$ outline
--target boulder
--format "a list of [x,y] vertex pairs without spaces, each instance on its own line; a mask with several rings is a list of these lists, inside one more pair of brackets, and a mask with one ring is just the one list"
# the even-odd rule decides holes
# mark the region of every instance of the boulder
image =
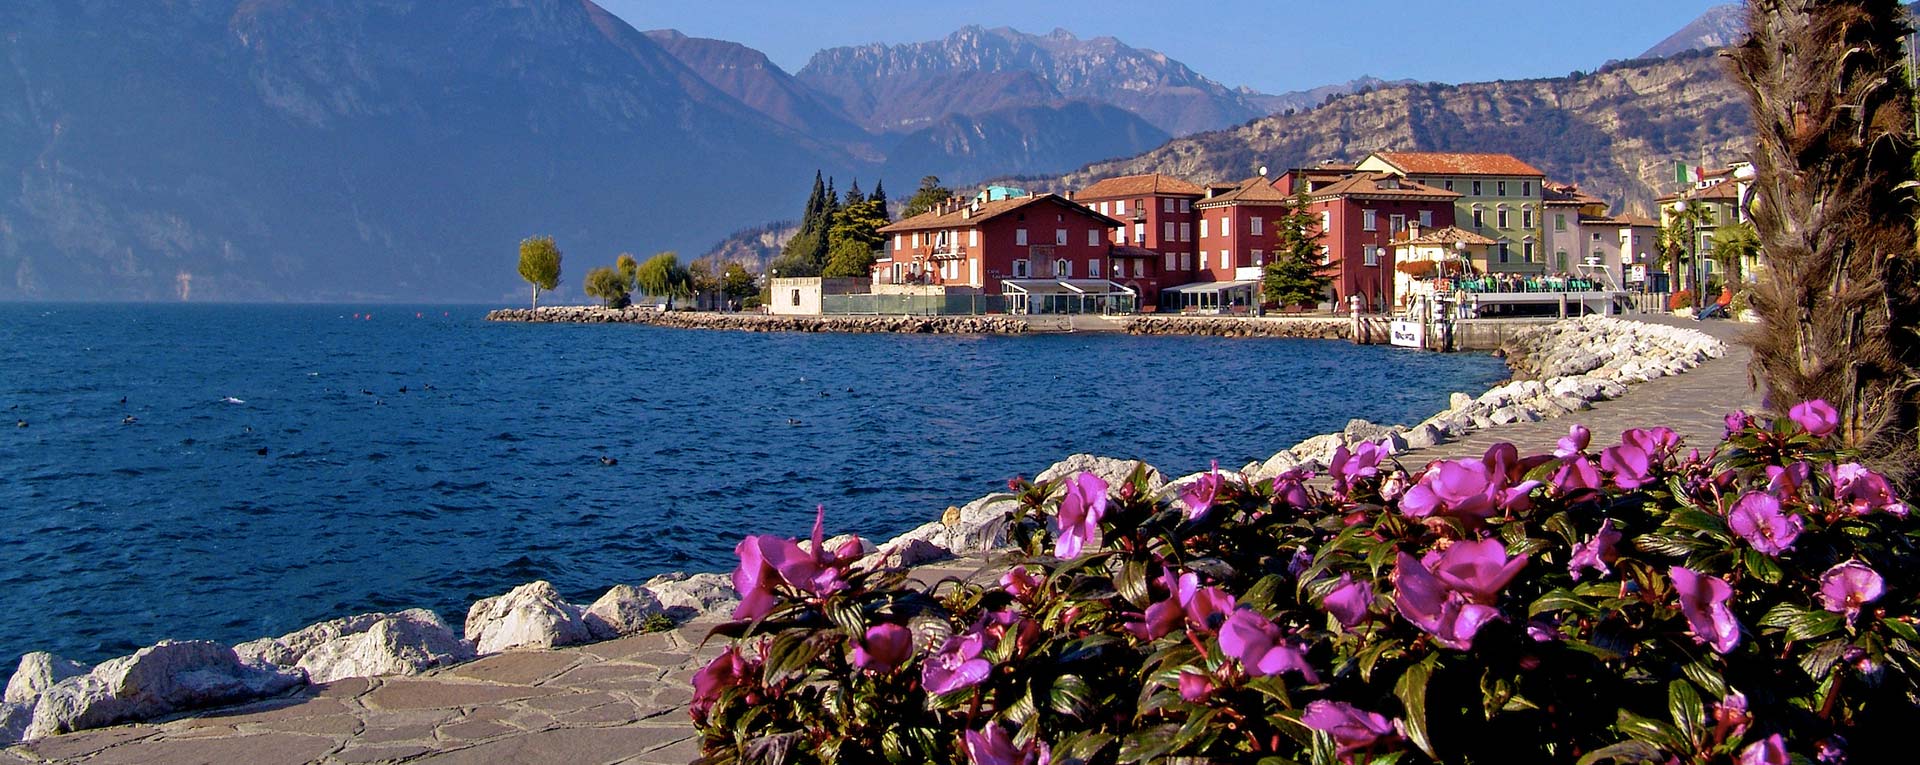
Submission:
[[234,650],[243,662],[266,668],[303,671],[311,683],[327,683],[346,678],[416,674],[434,667],[472,659],[474,649],[453,633],[437,614],[423,608],[399,612],[365,614],[323,622],[277,638],[265,638],[235,646]]
[[1352,419],[1345,427],[1342,434],[1346,443],[1350,445],[1368,442],[1377,442],[1395,430],[1391,427],[1375,424],[1363,419]]
[[1449,409],[1454,410],[1462,409],[1470,405],[1475,401],[1474,397],[1462,392],[1455,392],[1450,395],[1450,402]]
[[1312,437],[1289,449],[1301,465],[1313,465],[1316,469],[1324,466],[1330,462],[1335,451],[1344,444],[1343,434],[1335,433]]
[[650,591],[620,583],[611,588],[585,610],[581,618],[595,639],[606,640],[642,631],[649,617],[660,614],[664,610],[659,600]]
[[8,703],[29,704],[46,689],[67,678],[88,673],[88,669],[85,665],[58,657],[49,653],[36,651],[23,655],[17,669],[6,686],[4,701]]
[[889,567],[907,567],[951,557],[950,551],[935,544],[920,536],[913,536],[913,532],[909,532],[901,538],[897,538],[881,548],[880,553]]
[[685,620],[711,612],[727,616],[738,602],[738,595],[729,576],[714,573],[688,574],[681,572],[673,572],[652,577],[642,586],[659,604],[663,612],[677,620]]
[[66,678],[45,691],[34,706],[32,718],[22,737],[28,739],[131,721],[145,720],[186,710],[237,703],[277,695],[303,684],[303,678],[298,672],[283,672],[243,664],[232,648],[209,641],[164,642],[101,664],[87,674]]
[[1404,441],[1408,449],[1417,449],[1428,448],[1438,445],[1443,437],[1438,428],[1429,423],[1423,423],[1408,431],[1404,436]]
[[549,582],[537,581],[515,588],[504,595],[480,600],[470,608],[465,624],[465,635],[479,654],[490,654],[517,647],[547,648],[588,642],[592,637],[581,617],[581,609],[565,602]]
[[[1138,460],[1124,460],[1081,453],[1072,455],[1054,464],[1036,476],[1036,483],[1070,476],[1082,472],[1090,472],[1104,480],[1112,488],[1127,480],[1136,468],[1145,464]],[[1148,464],[1148,492],[1157,492],[1165,483],[1164,475]]]
[[32,720],[33,708],[32,703],[0,702],[0,746],[20,742]]

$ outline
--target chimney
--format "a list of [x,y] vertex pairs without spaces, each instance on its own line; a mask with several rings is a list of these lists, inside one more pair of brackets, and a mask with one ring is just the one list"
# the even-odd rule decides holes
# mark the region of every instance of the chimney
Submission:
[[1407,226],[1407,230],[1408,240],[1416,239],[1420,237],[1422,233],[1422,227],[1416,218],[1415,220],[1408,221]]

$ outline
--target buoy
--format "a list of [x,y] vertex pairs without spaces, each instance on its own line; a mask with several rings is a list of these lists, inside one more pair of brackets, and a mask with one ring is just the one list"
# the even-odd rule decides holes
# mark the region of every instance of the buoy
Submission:
[[268,454],[269,450],[265,447],[261,447],[255,451],[257,455],[264,456]]
[[601,456],[599,459],[602,465],[612,466],[618,464],[618,460],[614,458],[606,456]]

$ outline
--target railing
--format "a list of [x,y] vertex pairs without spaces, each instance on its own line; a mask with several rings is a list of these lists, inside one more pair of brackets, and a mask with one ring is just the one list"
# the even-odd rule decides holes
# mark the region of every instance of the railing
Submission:
[[1004,296],[971,294],[955,295],[906,295],[859,293],[822,296],[822,313],[828,315],[918,315],[922,316],[1003,314],[1007,312],[1007,302]]

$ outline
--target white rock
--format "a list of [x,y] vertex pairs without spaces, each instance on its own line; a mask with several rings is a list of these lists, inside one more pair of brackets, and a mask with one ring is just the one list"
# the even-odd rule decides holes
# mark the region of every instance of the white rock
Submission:
[[504,595],[480,600],[470,608],[465,624],[465,635],[479,654],[490,654],[517,647],[547,648],[588,642],[592,637],[581,617],[581,609],[565,602],[548,582],[537,581],[514,588]]
[[903,536],[881,547],[880,553],[889,567],[906,567],[951,557],[951,552],[934,544],[923,537]]
[[85,665],[58,657],[50,653],[36,651],[23,655],[17,668],[6,687],[3,701],[11,703],[30,703],[46,689],[66,678],[88,673],[88,669]]
[[663,612],[679,621],[706,613],[730,612],[738,602],[738,594],[728,576],[714,573],[688,574],[681,572],[673,572],[652,577],[642,587],[660,604]]
[[1407,448],[1412,449],[1429,448],[1438,444],[1444,438],[1438,428],[1429,423],[1423,423],[1410,430],[1405,434],[1404,439]]
[[1455,392],[1450,395],[1450,404],[1449,408],[1452,410],[1459,410],[1473,403],[1474,397],[1462,392]]
[[0,702],[0,745],[12,744],[21,740],[32,720],[33,708],[32,703]]
[[96,666],[90,673],[64,679],[42,693],[22,737],[32,739],[65,732],[152,718],[181,711],[240,702],[279,694],[302,684],[303,678],[297,673],[279,672],[243,664],[231,648],[208,641],[164,642]]
[[453,633],[437,614],[423,608],[399,612],[365,614],[319,623],[277,638],[265,638],[235,646],[234,650],[243,662],[279,669],[303,671],[311,683],[327,683],[346,678],[416,674],[437,666],[468,660],[474,656],[473,648]]
[[641,631],[648,618],[664,612],[660,602],[650,591],[620,583],[611,588],[586,609],[581,617],[594,639],[605,640]]
[[[1136,468],[1145,464],[1138,460],[1124,460],[1081,453],[1072,455],[1054,464],[1043,471],[1034,479],[1035,483],[1066,477],[1082,472],[1090,472],[1107,482],[1110,488],[1115,487],[1127,480]],[[1148,492],[1158,491],[1165,483],[1164,476],[1155,468],[1148,466]]]

